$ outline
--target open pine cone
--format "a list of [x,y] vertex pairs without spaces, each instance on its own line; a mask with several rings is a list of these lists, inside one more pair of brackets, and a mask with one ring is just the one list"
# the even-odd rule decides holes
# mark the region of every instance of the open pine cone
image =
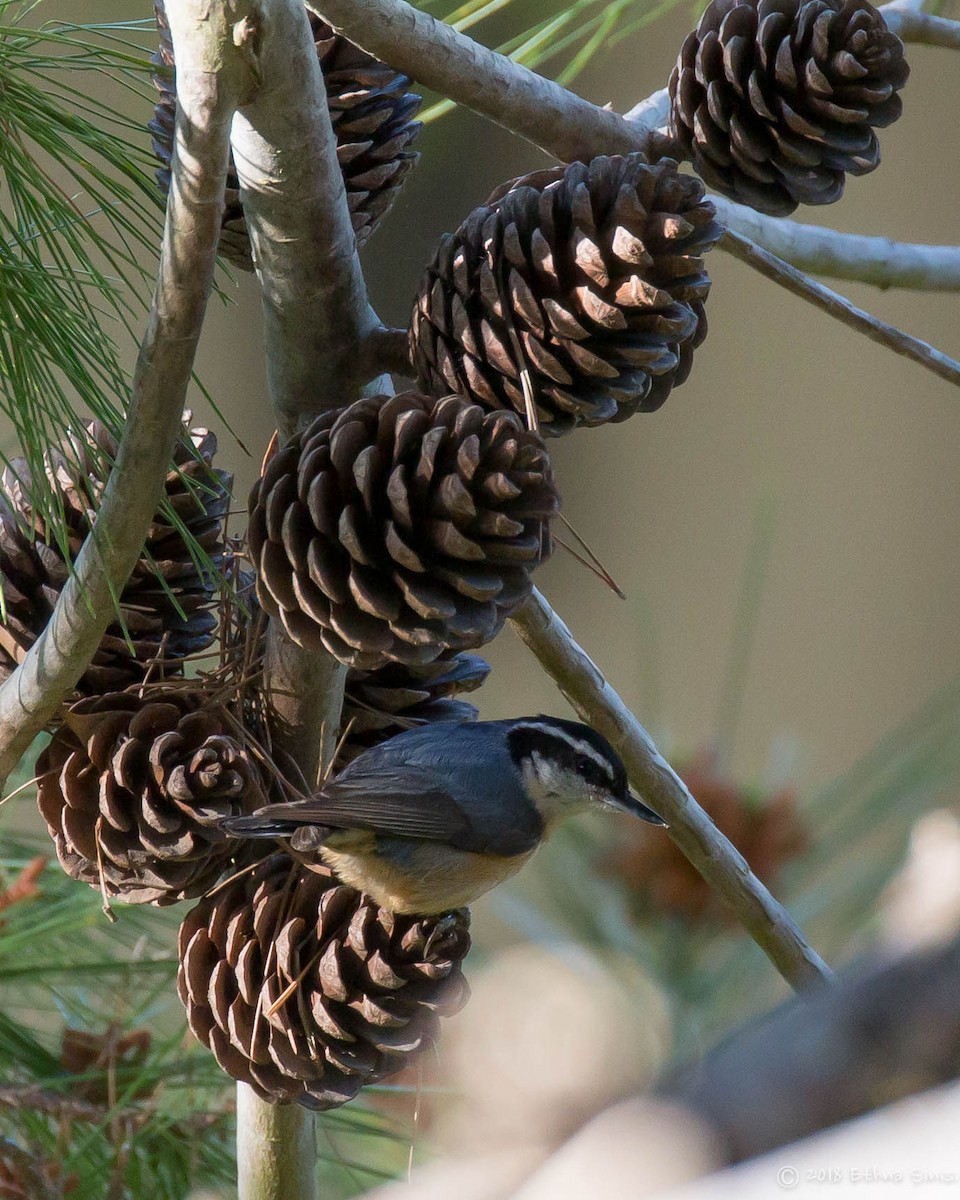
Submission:
[[901,41],[889,31],[881,14],[866,0],[711,0],[697,27],[684,42],[669,84],[671,100],[670,131],[703,179],[722,194],[775,216],[790,213],[800,204],[834,203],[843,193],[845,173],[863,175],[878,166],[881,151],[874,129],[891,124],[902,112],[898,92],[909,76]]
[[[415,119],[422,97],[407,90],[412,80],[375,59],[339,35],[307,6],[307,14],[324,78],[327,100],[337,145],[337,154],[346,187],[347,198],[358,246],[362,246],[392,206],[406,176],[420,156],[411,147],[422,126]],[[155,0],[155,13],[161,41],[153,60],[158,69],[152,77],[159,93],[153,120],[149,124],[153,151],[160,164],[155,176],[164,194],[169,190],[176,111],[174,52],[163,0]],[[219,252],[242,269],[252,270],[251,246],[240,198],[240,184],[232,157],[229,164]]]
[[429,1049],[438,1036],[439,1016],[458,1012],[468,996],[460,965],[470,945],[466,909],[435,917],[398,916],[380,909],[369,899],[321,870],[308,870],[281,852],[201,902],[187,916],[180,929],[178,989],[194,1033],[229,1075],[250,1085],[264,1100],[293,1101],[321,1110],[352,1100],[362,1086],[400,1070],[410,1055]]
[[563,434],[580,425],[597,425],[656,409],[689,374],[693,351],[707,333],[704,309],[710,283],[701,259],[722,233],[699,180],[680,174],[670,159],[651,165],[636,154],[542,170],[508,183],[471,214],[454,235],[445,235],[422,281],[411,323],[411,356],[420,386],[429,393],[459,392],[485,408],[526,411],[521,372],[528,371],[543,434]]
[[[198,569],[181,531],[159,509],[148,531],[142,555],[119,598],[123,621],[110,624],[92,663],[77,687],[91,695],[142,681],[151,663],[158,678],[182,673],[184,657],[201,652],[211,644],[217,623],[213,608],[216,579]],[[0,624],[0,675],[9,674],[22,659],[46,625],[70,569],[59,544],[54,542],[46,514],[31,504],[31,471],[25,459],[15,459],[3,472],[0,502],[0,568],[7,611],[7,624]],[[184,432],[174,451],[174,465],[165,480],[165,499],[191,536],[219,570],[224,554],[223,527],[230,500],[232,474],[211,467],[217,444],[214,434],[199,428]],[[90,421],[81,435],[71,435],[61,448],[50,449],[43,457],[47,480],[66,521],[69,557],[75,559],[96,518],[118,443],[100,421]]]
[[281,620],[289,636],[303,646],[323,646],[343,663],[370,671],[392,660],[415,666],[488,641],[532,588],[530,573],[549,551],[546,522],[559,506],[551,466],[541,439],[509,412],[486,414],[457,395],[435,400],[410,392],[362,399],[344,409],[323,414],[268,462],[250,497],[249,549],[258,574],[258,598],[268,614]]
[[216,824],[222,817],[247,813],[266,803],[260,773],[252,758],[233,736],[233,727],[219,708],[204,707],[204,696],[187,688],[155,688],[142,697],[126,691],[78,701],[65,712],[64,723],[37,759],[38,801],[65,873],[126,902],[165,904],[200,895],[218,880],[234,858],[239,843],[223,836]]
[[484,659],[474,654],[460,653],[417,666],[390,663],[374,671],[350,670],[347,675],[341,727],[350,729],[338,760],[341,767],[363,751],[405,730],[429,723],[471,721],[477,718],[479,712],[473,704],[458,698],[460,694],[473,691],[480,687],[490,672],[490,666]]

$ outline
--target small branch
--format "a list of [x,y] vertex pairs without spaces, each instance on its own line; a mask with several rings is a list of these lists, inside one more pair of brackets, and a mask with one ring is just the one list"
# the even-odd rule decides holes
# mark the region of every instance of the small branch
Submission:
[[731,1036],[702,1062],[663,1081],[656,1093],[695,1110],[723,1140],[729,1163],[761,1154],[915,1093],[937,1086],[960,1076],[960,1021],[956,999],[960,985],[960,940],[839,980],[839,985],[810,998],[807,1004],[789,1003]]
[[668,88],[664,87],[639,102],[624,115],[624,119],[651,131],[660,129],[666,125],[669,119],[670,103]]
[[924,342],[858,308],[844,297],[816,281],[738,233],[728,229],[720,242],[729,252],[781,286],[811,303],[852,328],[901,355],[912,359],[955,386],[960,384],[960,364]]
[[830,228],[808,225],[784,218],[771,217],[722,197],[710,195],[719,217],[725,225],[781,259],[808,273],[870,284],[884,289],[892,287],[929,291],[960,292],[960,246],[914,244],[897,242],[887,238],[843,233]]
[[[238,1132],[237,1147],[238,1193],[242,1200],[310,1200],[318,1195],[315,1177],[316,1148],[313,1113],[296,1104],[269,1104],[262,1102],[246,1084],[238,1084],[236,1121]],[[284,1170],[278,1174],[274,1165],[278,1157],[283,1159]]]
[[440,94],[475,111],[512,132],[518,133],[561,161],[588,160],[600,153],[624,153],[647,150],[650,135],[618,114],[596,106],[555,83],[485,47],[402,0],[317,0],[317,6],[331,26],[351,41]]
[[581,717],[606,736],[623,757],[631,782],[646,802],[668,822],[670,836],[717,894],[723,898],[787,982],[798,991],[831,979],[830,969],[808,943],[791,917],[754,875],[738,850],[719,832],[660,753],[650,737],[540,593],[536,590],[512,617],[513,627]]
[[883,15],[888,28],[905,42],[960,50],[960,21],[952,20],[926,13],[917,6],[893,3],[882,6]]
[[[226,172],[229,124],[237,104],[256,84],[233,41],[220,5],[201,18],[200,11],[211,7],[196,0],[176,0],[168,5],[177,53],[179,95],[174,163],[157,284],[134,376],[127,420],[94,529],[85,542],[47,626],[22,663],[0,689],[0,782],[7,776],[87,668],[115,611],[114,601],[135,566],[163,490],[163,482],[177,435],[213,275]],[[206,64],[221,57],[222,69],[213,72]],[[235,17],[241,16],[245,5],[237,3]]]
[[413,369],[410,360],[408,330],[381,326],[369,332],[361,348],[365,363],[365,374],[368,370],[371,377],[382,372],[408,377],[412,377]]

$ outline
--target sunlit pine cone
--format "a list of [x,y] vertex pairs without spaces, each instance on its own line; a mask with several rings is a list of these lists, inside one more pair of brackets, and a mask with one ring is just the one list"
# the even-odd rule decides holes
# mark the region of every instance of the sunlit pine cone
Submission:
[[543,434],[564,434],[579,425],[594,426],[658,408],[689,373],[694,349],[707,334],[703,304],[711,286],[702,258],[722,233],[699,180],[679,173],[671,159],[651,165],[635,153],[543,170],[520,178],[498,190],[451,235],[445,235],[423,279],[413,312],[410,336],[411,357],[421,388],[436,395],[455,390],[485,408],[527,412],[521,373],[528,372]]
[[232,726],[221,709],[205,706],[202,694],[183,688],[154,688],[141,697],[127,691],[84,699],[72,705],[37,762],[39,807],[55,844],[60,863],[67,874],[126,902],[164,905],[200,895],[215,884],[234,859],[239,843],[224,836],[216,825],[222,817],[248,813],[266,802],[260,772],[248,752],[236,741]]
[[418,666],[390,663],[374,671],[350,670],[347,675],[341,727],[348,732],[338,761],[341,767],[365,750],[405,730],[430,723],[472,721],[478,717],[478,708],[459,697],[480,687],[490,672],[490,666],[484,659],[474,654],[460,653]]
[[[3,471],[0,510],[0,566],[8,612],[8,623],[0,628],[0,672],[9,673],[23,658],[46,625],[70,570],[61,545],[54,541],[48,512],[35,507],[32,500],[48,486],[51,506],[58,505],[66,526],[69,557],[75,559],[96,519],[118,442],[100,421],[90,421],[81,434],[70,435],[61,447],[48,450],[44,456],[46,479],[33,481],[27,461],[17,458]],[[123,623],[113,620],[77,690],[91,695],[139,683],[153,663],[152,675],[160,679],[182,673],[184,658],[209,648],[218,623],[213,607],[217,582],[214,572],[201,572],[181,531],[159,508],[146,536],[142,555],[119,597]],[[173,464],[165,479],[165,499],[195,543],[218,571],[224,555],[224,522],[230,503],[233,474],[212,467],[217,438],[206,429],[184,429],[174,451]]]
[[846,174],[863,175],[880,164],[880,148],[874,129],[892,124],[902,112],[898,93],[910,74],[900,39],[889,31],[881,13],[865,0],[711,0],[696,29],[686,38],[669,83],[671,102],[670,131],[703,179],[723,194],[763,212],[784,216],[801,204],[829,204],[841,197]]
[[[798,813],[796,794],[787,788],[767,797],[717,773],[711,754],[704,754],[677,769],[688,788],[715,825],[741,852],[755,875],[770,887],[775,888],[783,867],[810,847],[809,836]],[[730,911],[670,838],[636,829],[637,822],[620,821],[617,843],[602,863],[604,872],[621,880],[630,908],[640,917],[656,919],[666,913],[691,921],[724,926],[733,920]]]
[[[321,67],[339,161],[358,247],[363,245],[392,206],[407,174],[420,157],[411,147],[422,126],[415,118],[421,104],[421,96],[407,91],[413,80],[384,64],[339,35],[308,7],[307,14]],[[169,192],[176,111],[173,46],[163,0],[154,0],[160,46],[152,60],[158,69],[152,76],[159,95],[149,127],[153,152],[160,164],[155,173],[162,192]],[[244,270],[252,270],[251,244],[240,198],[240,184],[232,154],[228,169],[219,253]]]
[[419,666],[448,652],[475,647],[491,639],[531,589],[531,572],[549,551],[547,521],[559,506],[551,465],[542,441],[509,412],[487,413],[458,396],[436,400],[409,392],[363,399],[339,411],[325,413],[269,460],[250,497],[249,546],[261,604],[299,645],[322,646],[347,665],[370,671],[391,661]]
[[370,899],[319,870],[308,870],[281,852],[205,899],[185,919],[180,929],[178,989],[195,1036],[210,1049],[227,1074],[250,1085],[264,1100],[295,1101],[313,1109],[331,1108],[351,1100],[362,1087],[400,1070],[410,1056],[431,1049],[438,1037],[439,1017],[453,1014],[464,1005],[468,991],[459,966],[470,945],[466,909],[435,917],[398,916],[381,909]]

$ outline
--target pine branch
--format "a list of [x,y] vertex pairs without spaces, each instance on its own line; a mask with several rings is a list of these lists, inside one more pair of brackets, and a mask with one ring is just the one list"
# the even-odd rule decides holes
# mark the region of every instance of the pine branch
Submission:
[[719,217],[726,226],[804,272],[868,284],[884,289],[895,287],[914,290],[951,292],[960,291],[960,246],[902,243],[888,238],[842,233],[834,229],[805,224],[785,218],[771,217],[722,197],[711,196]]
[[[229,123],[239,100],[250,84],[249,71],[231,40],[218,75],[204,68],[204,57],[217,42],[217,10],[186,39],[182,60],[178,58],[181,94],[177,126],[177,156],[167,215],[157,286],[134,377],[127,421],[97,520],[60,595],[49,623],[22,663],[0,689],[0,781],[5,779],[89,664],[114,613],[114,599],[133,570],[163,490],[163,482],[176,438],[213,274],[226,171]],[[182,12],[183,3],[170,7]]]
[[960,22],[923,12],[921,5],[895,2],[882,6],[885,20],[890,30],[899,36],[904,42],[960,50]]
[[402,0],[316,0],[323,17],[343,36],[440,94],[467,107],[528,140],[562,161],[592,158],[599,153],[624,153],[649,150],[653,134],[609,110],[600,108],[546,78],[471,39]]
[[830,969],[808,943],[791,917],[753,874],[742,855],[712,823],[671,766],[663,758],[650,737],[541,594],[537,590],[512,617],[513,627],[581,717],[608,738],[624,759],[630,780],[641,796],[668,823],[670,836],[717,894],[725,900],[783,977],[798,991],[833,978]]
[[759,1024],[752,1024],[733,1035],[703,1061],[661,1083],[659,1093],[694,1110],[721,1138],[730,1163],[766,1152],[915,1093],[948,1082],[960,1074],[960,1028],[956,1000],[960,977],[960,939],[840,980],[839,985],[811,998],[807,1004],[788,1003]]
[[[487,49],[398,0],[323,0],[320,6],[326,19],[369,52],[393,63],[443,95],[485,116],[564,161],[635,150],[658,156],[670,150],[661,130],[669,116],[668,90],[660,89],[619,117]],[[874,238],[858,237],[757,213],[722,198],[715,198],[719,216],[731,227],[802,270],[889,287],[894,286],[926,290],[960,290],[960,249],[952,246],[920,246]],[[903,40],[950,45],[960,24],[924,14],[917,7],[898,4],[881,6],[886,18]]]
[[[322,412],[352,402],[372,376],[380,372],[374,349],[367,349],[384,328],[368,302],[319,64],[301,0],[260,0],[261,24],[252,48],[262,85],[253,103],[241,109],[234,122],[232,144],[263,306],[270,401],[282,443]],[[330,763],[337,738],[346,670],[324,651],[308,650],[289,642],[278,622],[269,623],[263,690],[268,703],[273,743],[295,767],[306,791],[315,786],[319,766]],[[265,1104],[245,1084],[238,1084],[238,1180],[240,1200],[307,1200],[316,1193],[313,1115],[302,1107]]]
[[859,308],[843,296],[812,279],[791,265],[779,259],[740,234],[728,229],[721,240],[721,245],[736,257],[768,278],[869,338],[918,363],[950,383],[960,386],[960,364],[921,340]]

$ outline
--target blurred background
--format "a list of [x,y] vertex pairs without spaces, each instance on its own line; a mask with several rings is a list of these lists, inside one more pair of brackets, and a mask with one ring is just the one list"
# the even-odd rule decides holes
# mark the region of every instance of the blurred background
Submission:
[[[709,333],[688,380],[658,412],[599,430],[585,430],[552,445],[566,514],[628,596],[623,602],[560,550],[537,578],[543,592],[666,753],[744,834],[820,950],[839,962],[879,945],[908,945],[949,930],[956,917],[960,771],[959,492],[960,402],[946,383],[834,322],[716,250],[710,256]],[[556,839],[523,878],[476,905],[477,967],[503,971],[499,956],[527,947],[531,995],[567,993],[536,976],[541,967],[583,980],[602,967],[608,1002],[643,1014],[643,1055],[626,1067],[633,1087],[673,1057],[685,1058],[785,993],[772,970],[681,873],[683,869],[611,822],[584,822]],[[960,243],[960,122],[960,76],[947,52],[912,46],[902,120],[882,133],[883,167],[873,175],[850,181],[839,205],[797,215],[844,230],[912,241]],[[455,110],[429,122],[418,141],[422,159],[363,258],[373,304],[386,324],[406,325],[419,277],[441,233],[452,230],[496,185],[545,161],[537,150],[471,114]],[[219,465],[234,469],[241,508],[271,432],[256,280],[221,274],[222,300],[212,300],[197,363],[198,377],[233,425],[229,431],[195,390],[194,423],[210,424],[220,439]],[[680,42],[697,19],[694,7],[679,3],[650,20],[654,6],[632,5],[621,22],[649,22],[598,53],[572,86],[587,98],[623,111],[666,82]],[[494,671],[474,700],[484,718],[568,710],[552,684],[508,628],[485,652]],[[960,358],[957,298],[838,286],[867,309]],[[545,15],[543,0],[516,0],[470,30],[492,46]],[[124,22],[151,16],[148,4],[72,0],[71,21]],[[37,829],[26,804],[3,812],[3,832]],[[127,94],[126,116],[146,126],[152,105]],[[390,1102],[407,1122],[412,1101],[401,1087]],[[123,937],[132,944],[149,933],[131,927]],[[0,429],[3,450],[15,454],[8,429]],[[136,353],[117,330],[129,366]],[[552,74],[567,58],[543,65]]]

